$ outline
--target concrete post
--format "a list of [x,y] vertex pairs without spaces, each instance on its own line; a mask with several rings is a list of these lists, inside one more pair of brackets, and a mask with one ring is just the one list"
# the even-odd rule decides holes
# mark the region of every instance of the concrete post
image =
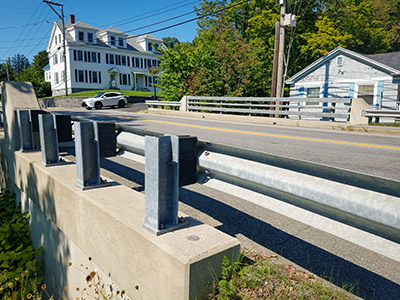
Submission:
[[42,154],[42,160],[44,165],[48,166],[56,164],[59,164],[59,155],[58,140],[55,116],[46,114],[46,115],[38,115],[40,138],[40,143]]
[[98,142],[95,138],[94,127],[92,122],[77,122],[74,124],[75,136],[75,148],[76,154],[77,176],[77,184],[80,188],[85,189],[96,187],[101,184],[100,175],[100,168],[99,147]]
[[176,136],[169,136],[157,137],[145,136],[145,200],[145,218],[144,227],[155,234],[158,235],[174,230],[182,224],[178,222],[178,217],[179,179],[179,138]]

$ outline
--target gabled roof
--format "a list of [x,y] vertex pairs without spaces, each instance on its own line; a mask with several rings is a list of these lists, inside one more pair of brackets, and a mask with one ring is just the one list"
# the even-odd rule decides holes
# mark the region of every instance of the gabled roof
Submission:
[[366,57],[386,65],[396,69],[399,70],[400,70],[400,52],[392,52],[390,53],[373,54],[367,55],[363,55],[366,56]]
[[396,75],[400,73],[400,68],[394,67],[398,64],[388,64],[389,57],[394,58],[396,54],[400,56],[399,52],[380,54],[369,55],[365,55],[340,47],[338,47],[333,50],[324,56],[320,58],[287,80],[286,79],[286,84],[292,84],[298,81],[323,65],[327,62],[331,60],[340,55],[346,56],[361,62],[365,64],[369,65],[390,75],[396,74]]

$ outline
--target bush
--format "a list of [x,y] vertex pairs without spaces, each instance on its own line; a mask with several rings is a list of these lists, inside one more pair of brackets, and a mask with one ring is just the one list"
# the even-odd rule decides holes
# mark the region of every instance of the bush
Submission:
[[42,249],[35,250],[30,239],[30,230],[28,222],[30,215],[26,212],[21,213],[20,205],[15,206],[15,196],[7,192],[1,192],[0,197],[0,290],[1,299],[24,299],[37,298],[41,295],[38,290],[38,284],[43,278],[38,276],[41,270],[42,262],[36,259]]

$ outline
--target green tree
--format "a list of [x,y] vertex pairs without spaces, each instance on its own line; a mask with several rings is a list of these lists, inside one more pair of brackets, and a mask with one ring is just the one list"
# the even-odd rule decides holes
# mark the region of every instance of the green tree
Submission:
[[8,58],[8,59],[16,74],[18,74],[25,70],[25,69],[30,67],[30,63],[28,59],[25,55],[21,54],[17,54],[10,58]]
[[22,81],[31,82],[34,88],[37,97],[43,97],[51,95],[51,87],[50,83],[46,82],[45,83],[43,67],[47,65],[49,61],[46,51],[40,51],[34,58],[33,63],[31,67],[27,68],[17,76],[18,81]]
[[176,45],[180,43],[178,39],[175,37],[163,37],[162,40],[163,44],[168,48],[172,48]]

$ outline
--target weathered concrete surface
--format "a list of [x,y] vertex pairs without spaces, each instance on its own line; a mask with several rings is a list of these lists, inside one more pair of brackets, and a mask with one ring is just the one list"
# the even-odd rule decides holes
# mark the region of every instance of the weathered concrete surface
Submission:
[[[35,247],[44,246],[47,259],[45,265],[46,281],[52,284],[56,297],[75,298],[82,295],[74,289],[85,283],[77,281],[78,273],[65,266],[71,261],[75,267],[86,258],[90,257],[91,268],[97,268],[117,286],[123,288],[131,299],[185,299],[205,297],[205,285],[220,273],[221,259],[226,255],[232,260],[238,256],[239,244],[237,240],[209,226],[187,217],[187,224],[184,228],[157,237],[143,228],[144,216],[144,195],[117,184],[104,188],[83,191],[76,186],[76,165],[72,163],[66,165],[45,168],[40,152],[21,153],[8,145],[7,141],[15,139],[15,127],[14,109],[39,109],[31,84],[24,83],[2,83],[3,107],[7,116],[5,138],[0,140],[1,158],[1,183],[17,193],[26,208],[31,212],[32,236]],[[67,292],[62,288],[68,286]],[[17,91],[21,89],[22,95]]]
[[[201,295],[205,283],[219,273],[219,265],[224,254],[233,260],[238,253],[238,244],[237,240],[193,219],[188,218],[188,227],[157,237],[143,228],[144,212],[144,195],[120,185],[112,186],[105,188],[82,191],[76,186],[76,166],[72,164],[58,167],[47,168],[42,165],[41,156],[39,152],[27,153],[15,152],[16,186],[27,195],[40,209],[43,214],[88,256],[119,286],[124,288],[130,297],[135,298],[136,286],[140,286],[140,294],[143,299],[187,299]],[[51,252],[57,249],[44,249]],[[68,296],[75,296],[72,291]]]

